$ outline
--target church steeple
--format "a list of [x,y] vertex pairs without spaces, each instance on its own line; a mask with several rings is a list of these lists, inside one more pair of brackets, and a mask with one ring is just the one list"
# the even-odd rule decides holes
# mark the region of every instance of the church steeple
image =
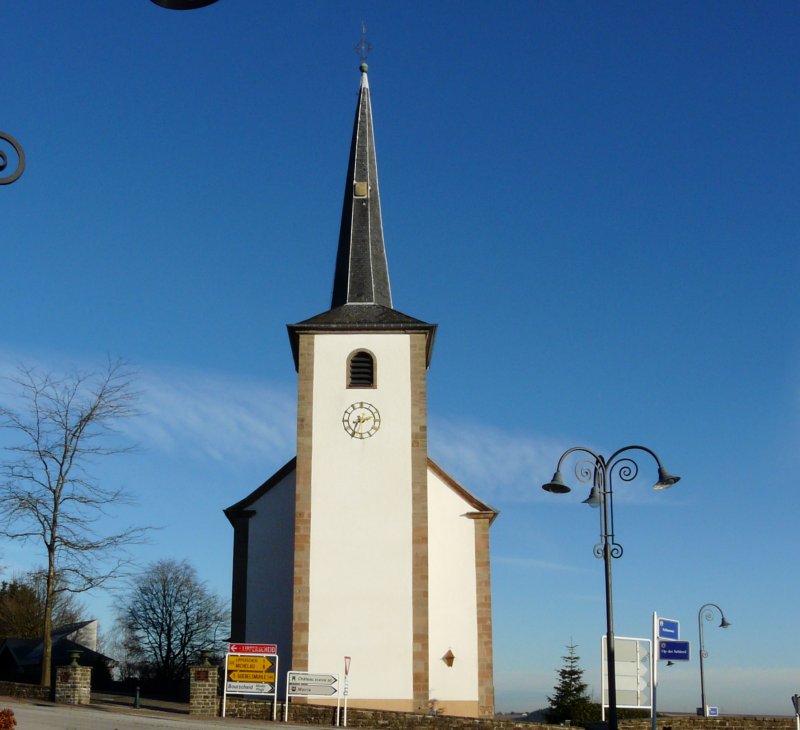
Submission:
[[354,123],[346,182],[331,305],[331,309],[346,304],[376,304],[392,308],[391,294],[383,233],[370,93],[366,62],[361,62],[361,81]]
[[361,78],[351,143],[330,309],[288,327],[296,368],[298,364],[298,339],[301,333],[371,331],[426,332],[426,361],[430,360],[436,326],[409,316],[393,308],[383,232],[374,135],[367,65],[362,55]]

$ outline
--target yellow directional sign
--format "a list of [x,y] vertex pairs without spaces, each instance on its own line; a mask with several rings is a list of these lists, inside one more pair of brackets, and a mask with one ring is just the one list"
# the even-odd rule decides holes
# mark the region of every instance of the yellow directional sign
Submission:
[[230,655],[228,657],[227,668],[229,672],[238,670],[247,671],[265,672],[273,667],[273,663],[268,657],[264,656]]
[[274,667],[274,663],[266,656],[229,655],[227,666],[227,682],[275,683],[275,672],[271,671]]
[[275,672],[261,672],[239,671],[232,671],[228,670],[228,681],[237,682],[254,682],[271,683],[275,681]]

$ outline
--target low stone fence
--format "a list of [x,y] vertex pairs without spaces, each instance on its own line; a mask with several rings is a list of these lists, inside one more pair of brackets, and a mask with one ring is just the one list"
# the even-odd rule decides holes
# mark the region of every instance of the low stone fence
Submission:
[[[769,717],[745,716],[706,718],[686,715],[684,716],[659,716],[657,720],[659,730],[795,730],[795,721],[793,717]],[[652,727],[650,719],[641,720],[619,720],[620,730],[648,730]]]
[[55,678],[55,686],[51,688],[33,684],[5,681],[0,681],[0,696],[50,701],[54,699],[56,703],[71,704],[89,704],[91,689],[91,667],[74,664],[56,667]]
[[[411,728],[429,728],[433,730],[565,730],[564,726],[535,723],[492,720],[439,715],[435,716],[406,713],[348,708],[347,726],[355,728],[370,728],[382,730],[405,730]],[[657,722],[658,730],[795,730],[794,718],[748,717],[699,718],[688,715],[684,716],[659,716]],[[289,722],[299,724],[333,726],[335,719],[336,707],[325,707],[298,703],[289,705]],[[247,719],[272,720],[272,703],[229,696],[227,700],[226,716]],[[620,730],[652,730],[651,719],[619,721]],[[283,701],[278,701],[278,719],[283,720]],[[606,726],[598,723],[597,730]]]
[[43,700],[49,700],[51,696],[51,689],[34,684],[22,683],[6,681],[0,681],[0,695],[10,697]]
[[[424,727],[433,730],[564,730],[563,726],[534,723],[458,717],[445,715],[432,715],[360,709],[347,707],[347,727],[381,730],[404,730]],[[702,718],[690,715],[679,716],[659,716],[657,722],[658,730],[795,730],[794,718],[742,717]],[[218,667],[207,664],[191,668],[190,714],[196,715],[219,716],[221,709],[220,683],[222,678]],[[226,699],[226,717],[242,719],[273,720],[273,699],[251,699],[229,694]],[[337,708],[297,702],[289,705],[289,721],[296,724],[334,726]],[[652,730],[651,719],[619,720],[620,730]],[[277,703],[277,719],[282,721],[284,713],[284,701],[280,699]],[[597,724],[588,730],[605,729],[605,724]]]

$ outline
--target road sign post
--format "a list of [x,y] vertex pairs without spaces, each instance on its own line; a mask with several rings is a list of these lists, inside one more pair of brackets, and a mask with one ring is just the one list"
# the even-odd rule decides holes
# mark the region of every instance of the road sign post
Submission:
[[286,677],[286,697],[284,713],[284,722],[288,722],[288,716],[289,698],[294,696],[307,697],[324,697],[331,698],[335,696],[337,701],[336,710],[336,725],[339,725],[341,695],[339,689],[339,674],[316,674],[300,671],[289,671]]
[[[653,696],[651,714],[652,730],[657,730],[657,708],[658,660],[669,658],[661,656],[661,644],[663,640],[670,642],[678,641],[680,637],[680,624],[678,620],[663,618],[658,616],[657,612],[653,612],[653,646],[658,647],[658,655],[651,665],[652,693]],[[687,655],[686,659],[688,660],[688,642],[681,642],[687,644]],[[669,657],[674,661],[676,657]]]
[[276,721],[277,705],[277,688],[278,666],[277,645],[271,644],[229,643],[225,659],[225,673],[221,716],[225,717],[227,694],[256,695],[273,698],[273,721]]

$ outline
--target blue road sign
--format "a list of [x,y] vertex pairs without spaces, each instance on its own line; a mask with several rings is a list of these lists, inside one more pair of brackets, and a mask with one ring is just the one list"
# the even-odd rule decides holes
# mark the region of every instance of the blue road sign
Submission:
[[658,637],[664,639],[679,640],[679,621],[670,619],[660,618],[658,620]]
[[658,643],[658,660],[685,661],[690,661],[690,645],[688,641],[678,641],[661,639]]

